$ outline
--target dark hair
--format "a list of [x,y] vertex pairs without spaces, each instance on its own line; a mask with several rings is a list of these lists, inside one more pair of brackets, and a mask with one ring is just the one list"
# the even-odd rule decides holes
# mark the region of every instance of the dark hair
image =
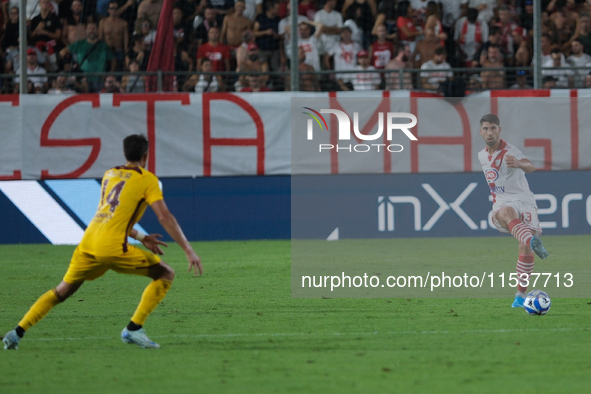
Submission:
[[553,48],[550,53],[552,54],[557,53],[563,54],[562,53],[561,49],[557,48]]
[[585,44],[581,38],[577,38],[573,40],[573,42],[577,42],[584,46],[585,46]]
[[67,66],[69,65],[72,69],[74,65],[72,54],[70,53],[65,54],[59,61],[58,59],[58,64],[60,68],[60,70],[62,70]]
[[398,4],[398,16],[406,17],[408,13],[408,10],[410,6],[410,2],[408,1],[400,1]]
[[[386,19],[389,20],[395,19],[396,15],[396,3],[395,1],[387,0],[383,0],[378,4],[377,11],[378,9],[378,14],[382,13],[386,15]],[[350,19],[352,18],[347,18]]]
[[486,122],[500,126],[500,121],[498,117],[496,115],[492,114],[486,114],[488,115],[484,115],[480,120],[480,125],[482,126],[483,123]]
[[479,13],[477,9],[475,8],[469,8],[467,11],[467,19],[470,23],[474,23],[477,21],[478,13]]
[[[267,12],[270,9],[274,7],[277,3],[275,0],[267,0],[263,2],[263,12]],[[323,5],[324,7],[324,4]]]
[[501,28],[499,26],[495,25],[494,25],[490,27],[489,32],[489,36],[493,36],[497,34],[501,33]]
[[434,52],[435,55],[447,55],[447,52],[445,48],[446,47],[440,46],[436,48]]
[[148,152],[149,144],[147,139],[144,135],[135,134],[126,137],[123,141],[124,154],[126,159],[131,162],[136,162],[141,160],[144,155]]
[[345,15],[343,15],[343,20],[348,20],[350,19],[355,20],[355,15],[357,8],[355,7],[349,7],[347,10]]
[[434,1],[429,1],[427,5],[427,16],[434,15],[439,19],[440,17],[439,13],[439,9],[436,2]]
[[396,46],[395,51],[396,55],[394,56],[398,56],[399,53],[405,50],[405,44],[403,44],[399,42]]

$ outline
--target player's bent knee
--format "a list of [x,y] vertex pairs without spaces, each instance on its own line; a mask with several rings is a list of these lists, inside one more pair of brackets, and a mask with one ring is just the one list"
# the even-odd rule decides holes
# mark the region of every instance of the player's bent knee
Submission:
[[172,281],[174,279],[175,273],[173,269],[168,265],[162,261],[160,263],[154,266],[150,267],[150,272],[149,276],[154,280],[159,279],[164,279]]
[[164,279],[167,279],[171,281],[173,280],[175,276],[175,272],[170,266],[166,265],[165,266],[166,268],[165,275]]
[[517,213],[514,208],[510,207],[504,207],[499,210],[499,211],[495,213],[495,218],[503,227],[507,227],[509,223],[513,220],[518,218],[519,217]]
[[60,302],[62,302],[69,298],[72,295],[79,289],[83,282],[78,283],[74,283],[74,284],[63,281],[54,289],[55,295],[59,298]]
[[518,215],[514,208],[510,207],[504,207],[497,212],[497,217],[502,219],[505,221],[510,221],[514,219],[518,218]]

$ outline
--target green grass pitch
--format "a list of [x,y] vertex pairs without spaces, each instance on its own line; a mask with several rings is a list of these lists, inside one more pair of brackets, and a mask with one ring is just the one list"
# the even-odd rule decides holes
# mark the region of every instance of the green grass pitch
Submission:
[[[188,274],[183,252],[173,244],[163,257],[177,272],[171,291],[145,324],[148,334],[163,347],[159,350],[146,350],[120,342],[119,335],[135,308],[148,279],[108,272],[104,277],[86,284],[65,303],[60,305],[28,332],[16,352],[0,351],[0,393],[387,393],[560,393],[587,392],[591,386],[591,299],[554,299],[551,311],[544,317],[533,317],[509,307],[514,289],[507,290],[507,298],[473,299],[402,298],[394,299],[291,299],[290,241],[196,242],[194,247],[203,260],[205,275],[198,278]],[[60,282],[74,247],[42,245],[0,246],[0,332],[11,330],[37,297]],[[480,255],[484,266],[488,254],[479,252],[491,241],[484,238],[449,238],[450,247],[438,255],[430,245],[441,240],[420,239],[424,259],[452,260],[459,252]],[[589,236],[543,238],[558,268],[562,256],[588,262]],[[517,254],[515,242],[509,237],[492,240],[511,266]],[[394,249],[409,240],[391,240]]]

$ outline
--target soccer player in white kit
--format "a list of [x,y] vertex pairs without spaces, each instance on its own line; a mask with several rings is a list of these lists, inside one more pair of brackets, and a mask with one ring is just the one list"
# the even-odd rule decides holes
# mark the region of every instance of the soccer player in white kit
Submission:
[[520,150],[500,138],[501,129],[499,118],[495,115],[489,114],[482,117],[480,121],[480,133],[488,146],[477,154],[480,161],[493,198],[493,211],[492,218],[495,226],[501,233],[509,233],[519,241],[519,257],[516,268],[518,276],[518,291],[512,304],[514,308],[523,307],[527,287],[525,278],[529,279],[534,267],[534,251],[541,259],[546,259],[549,255],[538,236],[542,233],[537,214],[538,210],[534,196],[530,189],[524,173],[535,172],[535,165],[524,156]]

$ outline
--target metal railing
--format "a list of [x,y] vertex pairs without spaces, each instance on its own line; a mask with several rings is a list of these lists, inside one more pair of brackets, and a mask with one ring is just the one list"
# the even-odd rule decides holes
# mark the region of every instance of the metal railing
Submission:
[[[300,91],[323,91],[360,90],[410,90],[438,92],[450,96],[462,96],[467,93],[484,90],[517,88],[521,86],[526,89],[533,89],[533,68],[475,68],[425,69],[406,69],[358,70],[342,71],[326,70],[315,72],[299,72]],[[144,86],[146,91],[164,92],[169,91],[179,91],[200,92],[199,88],[194,89],[202,75],[205,80],[216,80],[217,88],[213,89],[214,84],[209,84],[207,91],[234,92],[250,85],[264,86],[266,91],[287,91],[290,87],[290,72],[249,72],[245,73],[227,72],[204,73],[186,72],[156,72],[133,72],[69,73],[54,73],[27,75],[29,81],[34,83],[43,80],[47,81],[41,92],[45,94],[60,77],[66,78],[58,87],[72,90],[78,93],[97,92],[104,88],[111,89],[103,84],[107,76],[114,76],[117,82],[114,86],[119,86],[122,79],[139,76],[143,81],[137,88]],[[585,88],[591,85],[591,67],[542,68],[543,88]],[[14,80],[20,77],[16,74],[0,74],[0,89],[3,94],[19,93]],[[377,76],[369,81],[371,86],[363,85],[363,81],[373,75]],[[133,93],[141,92],[138,88]],[[258,81],[250,82],[256,77]],[[311,75],[315,77],[305,78]]]

